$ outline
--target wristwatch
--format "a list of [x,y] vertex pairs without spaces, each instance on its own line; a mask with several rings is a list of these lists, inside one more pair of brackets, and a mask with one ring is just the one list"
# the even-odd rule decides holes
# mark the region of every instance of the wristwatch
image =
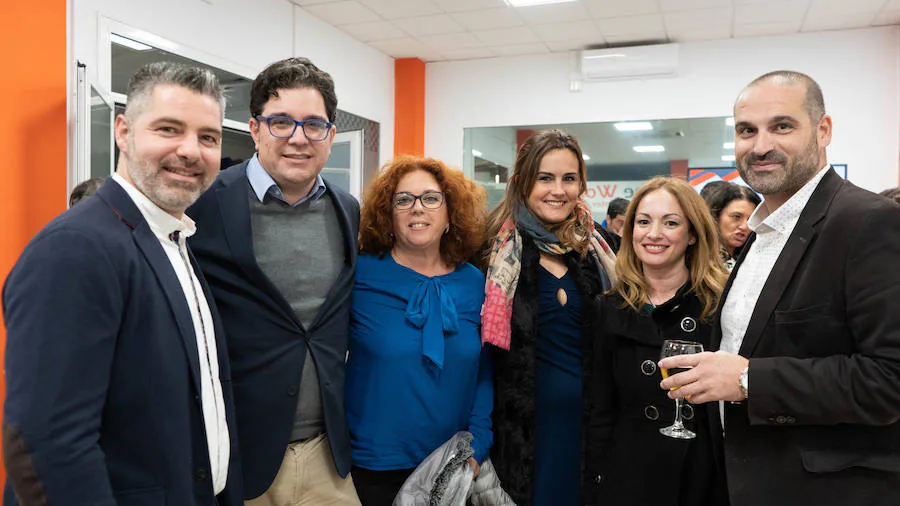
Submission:
[[739,387],[745,400],[749,397],[749,365],[742,370],[739,376]]

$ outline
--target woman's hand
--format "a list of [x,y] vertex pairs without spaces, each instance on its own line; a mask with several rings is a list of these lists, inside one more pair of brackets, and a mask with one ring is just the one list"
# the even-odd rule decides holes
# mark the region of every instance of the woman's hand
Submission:
[[474,472],[474,474],[473,478],[478,478],[480,471],[480,466],[474,457],[470,457],[468,460],[469,465],[471,466]]

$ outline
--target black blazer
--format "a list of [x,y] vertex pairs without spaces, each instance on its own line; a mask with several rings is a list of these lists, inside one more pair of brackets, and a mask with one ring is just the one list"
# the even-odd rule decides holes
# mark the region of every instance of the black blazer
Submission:
[[[731,501],[734,506],[806,504],[827,505],[900,505],[900,309],[900,207],[842,179],[830,169],[814,192],[760,294],[739,353],[750,359],[750,399],[742,403],[725,403],[724,457]],[[723,297],[724,301],[750,247],[737,263]],[[721,336],[719,328],[712,338],[717,347]],[[715,413],[719,403],[710,403]]]
[[351,295],[357,255],[357,240],[359,225],[359,205],[355,198],[332,184],[326,184],[338,215],[344,240],[344,266],[314,321],[304,326],[297,318],[289,304],[257,264],[253,250],[248,191],[247,161],[224,170],[206,193],[187,212],[197,223],[198,231],[191,239],[191,245],[211,287],[224,324],[233,373],[239,439],[243,461],[245,498],[256,498],[268,489],[280,468],[292,429],[303,366],[308,348],[317,365],[327,433],[337,469],[341,476],[346,476],[352,466],[343,398]]
[[[110,506],[168,504],[209,506],[217,503],[213,493],[207,444],[200,400],[200,360],[190,309],[174,269],[155,235],[131,199],[117,183],[108,180],[97,194],[53,220],[30,242],[9,275],[2,294],[7,332],[6,365],[7,394],[4,408],[3,451],[8,477],[3,504],[100,505]],[[238,453],[226,346],[213,299],[199,269],[195,267],[214,318],[220,375],[231,439],[231,456],[226,489],[218,498],[218,505],[242,505]]]

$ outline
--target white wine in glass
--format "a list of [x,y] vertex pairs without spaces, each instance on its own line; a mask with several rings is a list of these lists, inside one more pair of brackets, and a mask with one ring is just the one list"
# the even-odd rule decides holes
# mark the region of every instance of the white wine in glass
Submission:
[[[699,353],[704,352],[702,344],[690,341],[672,340],[665,340],[660,355],[660,359],[678,355]],[[675,399],[676,408],[675,419],[673,425],[660,429],[660,433],[666,436],[679,439],[692,439],[696,437],[696,434],[684,427],[681,412],[683,399]],[[663,379],[665,379],[672,375],[687,371],[689,367],[679,367],[670,369],[660,368]]]

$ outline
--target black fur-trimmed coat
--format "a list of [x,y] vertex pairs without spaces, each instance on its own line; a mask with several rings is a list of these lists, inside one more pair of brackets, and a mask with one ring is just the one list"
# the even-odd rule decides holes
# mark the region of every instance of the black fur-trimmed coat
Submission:
[[[495,367],[495,399],[493,417],[494,442],[491,452],[492,460],[503,487],[519,506],[532,506],[532,487],[534,480],[535,355],[536,321],[538,301],[539,251],[532,240],[523,236],[522,268],[514,298],[511,327],[511,347],[509,351],[496,348],[493,356]],[[592,317],[597,314],[594,296],[601,291],[601,280],[590,257],[580,258],[577,253],[568,253],[564,259],[581,297],[583,314],[582,327],[583,347],[582,360],[583,381],[586,395],[592,354],[591,335],[596,333]],[[582,446],[584,449],[589,406],[585,404],[583,412]]]

